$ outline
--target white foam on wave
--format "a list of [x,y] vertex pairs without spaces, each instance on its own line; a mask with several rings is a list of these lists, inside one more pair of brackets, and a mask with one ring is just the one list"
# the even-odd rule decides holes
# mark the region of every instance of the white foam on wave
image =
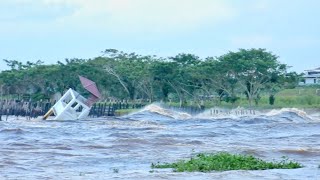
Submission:
[[268,116],[273,116],[280,115],[284,113],[291,112],[296,114],[302,117],[307,117],[307,113],[305,111],[295,108],[283,108],[281,109],[273,109],[267,113],[265,114]]
[[155,104],[151,104],[145,107],[139,111],[132,114],[134,114],[148,111],[149,112],[156,113],[164,116],[169,117],[176,119],[188,119],[193,117],[189,114],[185,112],[180,112],[168,109],[161,107],[161,105],[154,103]]
[[195,116],[196,118],[207,119],[226,119],[224,118],[233,119],[238,119],[242,117],[256,117],[262,114],[261,112],[254,110],[250,109],[246,109],[242,107],[238,107],[233,109],[217,108],[216,107],[207,110]]
[[253,118],[266,117],[274,120],[277,119],[284,117],[292,118],[293,122],[296,118],[297,117],[309,122],[319,122],[320,118],[312,115],[310,115],[304,111],[296,108],[291,108],[273,109],[268,111],[264,110],[258,110],[246,109],[242,107],[238,107],[234,109],[214,108],[212,108],[206,111],[195,116],[195,118],[208,119],[229,119],[238,120],[244,118]]
[[260,110],[246,109],[242,107],[238,107],[233,109],[217,108],[212,108],[207,110],[202,113],[193,116],[185,112],[177,111],[162,107],[159,103],[154,103],[145,107],[139,111],[130,115],[133,115],[137,113],[146,112],[156,113],[163,116],[169,117],[175,119],[182,119],[184,120],[193,118],[204,119],[223,119],[240,120],[244,118],[267,118],[271,120],[279,120],[285,118],[290,120],[290,122],[319,122],[320,118],[307,114],[306,112],[300,109],[294,108],[287,108],[267,110]]
[[299,117],[303,119],[311,122],[315,122],[320,121],[319,118],[309,115],[304,111],[300,109],[294,108],[283,108],[281,109],[274,109],[270,111],[267,114],[266,112],[266,116],[272,117],[276,116],[280,116],[287,113],[292,113]]

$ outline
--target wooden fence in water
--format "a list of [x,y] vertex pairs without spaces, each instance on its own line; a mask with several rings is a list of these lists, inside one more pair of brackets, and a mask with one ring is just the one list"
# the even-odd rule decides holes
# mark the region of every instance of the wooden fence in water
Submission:
[[[37,102],[18,100],[0,100],[0,121],[3,120],[7,120],[9,116],[24,117],[28,119],[35,118],[42,116],[51,108],[54,103],[49,102],[37,101]],[[120,102],[100,102],[93,105],[90,111],[89,116],[90,117],[114,116],[116,115],[116,110],[121,109],[126,109],[141,108],[145,105],[143,104],[132,104]]]
[[104,102],[99,102],[101,103],[97,103],[92,106],[89,115],[90,117],[94,117],[111,116],[116,116],[116,110],[127,109],[132,109],[141,108],[145,106],[145,104],[132,104],[120,102],[114,102],[110,103]]
[[[42,116],[51,108],[54,103],[47,101],[37,101],[37,102],[18,100],[0,100],[0,121],[7,120],[9,116],[24,117],[27,119],[38,118],[36,117]],[[144,107],[147,104],[139,103],[135,104],[124,102],[111,102],[99,102],[93,105],[88,116],[92,118],[96,117],[113,116],[117,116],[116,110],[127,109],[135,109]],[[252,115],[256,114],[255,110],[245,109],[237,109],[223,110],[213,108],[209,110],[209,116],[215,116],[224,114],[243,115]],[[192,115],[201,113],[205,111],[204,107],[199,108],[195,107],[176,107],[174,106],[160,105],[166,109],[170,109],[176,111],[186,112]]]
[[48,111],[51,106],[51,102],[33,102],[29,101],[11,100],[0,100],[0,120],[4,120],[8,119],[8,116],[16,116],[25,117],[28,119],[33,118],[37,118],[37,117],[42,115],[46,112]]

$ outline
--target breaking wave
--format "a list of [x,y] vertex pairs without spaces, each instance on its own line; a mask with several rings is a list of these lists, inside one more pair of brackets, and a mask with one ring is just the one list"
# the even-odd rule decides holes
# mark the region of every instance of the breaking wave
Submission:
[[145,107],[139,111],[131,114],[132,115],[134,115],[146,113],[154,113],[163,116],[175,119],[188,119],[193,117],[189,114],[185,112],[181,112],[168,109],[164,108],[157,104],[152,104]]
[[295,123],[304,122],[319,122],[319,119],[306,113],[305,111],[295,108],[291,108],[273,109],[268,111],[266,110],[255,110],[242,108],[238,107],[239,108],[231,109],[231,110],[219,108],[214,108],[207,110],[204,112],[195,116],[196,118],[207,119],[219,119],[240,120],[244,120],[255,121],[255,120],[262,121],[262,119],[265,123],[267,121],[274,122],[297,122]]
[[152,115],[156,119],[157,115],[161,117],[166,117],[170,119],[178,119],[183,120],[192,119],[223,120],[227,120],[248,121],[248,123],[275,122],[292,122],[296,123],[303,122],[319,122],[319,119],[313,116],[309,115],[304,111],[296,108],[287,108],[267,110],[259,110],[247,109],[240,107],[232,109],[215,108],[209,109],[203,112],[196,115],[192,115],[186,112],[181,111],[177,111],[170,109],[164,107],[158,104],[152,104],[147,106],[139,111],[131,114],[126,117],[135,119],[139,119],[140,116],[143,117],[147,114]]
[[255,117],[261,115],[262,113],[258,111],[250,109],[246,109],[241,107],[239,107],[232,109],[216,108],[212,108],[205,111],[195,116],[195,118],[208,119],[238,119],[242,117]]
[[266,116],[275,117],[285,117],[294,119],[298,119],[302,121],[316,121],[317,119],[308,115],[305,111],[297,109],[298,108],[283,108],[279,110],[271,110],[270,112],[266,113]]

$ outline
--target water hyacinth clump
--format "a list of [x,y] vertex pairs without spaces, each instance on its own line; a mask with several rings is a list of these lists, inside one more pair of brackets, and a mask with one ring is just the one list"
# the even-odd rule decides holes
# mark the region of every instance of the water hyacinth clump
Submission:
[[150,166],[153,168],[173,168],[173,172],[192,172],[197,171],[202,172],[217,171],[240,170],[255,170],[278,169],[290,169],[301,168],[302,166],[301,164],[289,160],[285,157],[279,162],[267,162],[255,157],[251,155],[242,155],[238,154],[234,155],[226,152],[221,152],[216,154],[207,154],[201,153],[197,155],[189,160],[181,160],[175,163],[153,164]]

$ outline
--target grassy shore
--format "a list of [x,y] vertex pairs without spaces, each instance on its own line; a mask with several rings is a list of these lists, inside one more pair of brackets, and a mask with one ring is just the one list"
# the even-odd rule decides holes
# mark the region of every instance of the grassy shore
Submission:
[[[275,101],[273,105],[269,104],[269,93],[261,93],[260,98],[257,105],[254,103],[251,108],[245,95],[240,95],[238,100],[233,104],[229,102],[222,101],[220,102],[217,97],[210,100],[203,101],[205,108],[217,107],[226,108],[234,108],[239,107],[259,109],[264,109],[287,108],[298,108],[303,109],[316,108],[320,108],[320,87],[314,86],[315,87],[310,87],[299,87],[292,89],[286,89],[282,90],[275,95]],[[185,106],[197,106],[195,102],[189,101],[185,103]],[[175,102],[172,102],[168,104],[171,106],[179,106],[179,103]]]
[[300,168],[303,166],[297,162],[289,161],[287,158],[283,157],[282,161],[278,162],[267,162],[255,157],[248,155],[242,155],[236,154],[234,155],[229,153],[223,152],[215,154],[204,154],[202,153],[197,155],[189,160],[181,160],[175,163],[153,164],[150,166],[153,168],[172,168],[174,172],[193,172],[197,171],[202,172],[218,171],[241,170],[256,170],[277,169],[291,169]]
[[[320,87],[298,87],[293,89],[285,89],[279,92],[275,96],[275,101],[274,105],[269,105],[269,95],[265,93],[265,94],[261,93],[261,97],[258,103],[251,106],[248,103],[247,98],[243,95],[233,104],[229,102],[221,101],[221,102],[216,99],[206,100],[203,105],[207,109],[215,107],[221,108],[230,109],[241,107],[249,109],[264,110],[276,109],[285,108],[296,108],[301,109],[307,111],[319,111],[320,107]],[[122,109],[120,110],[116,110],[115,115],[125,115],[136,111],[140,109]],[[195,102],[187,101],[184,105],[184,107],[193,107],[198,108],[198,106]],[[180,106],[179,102],[175,102],[165,103],[169,106],[174,106],[178,107]]]

